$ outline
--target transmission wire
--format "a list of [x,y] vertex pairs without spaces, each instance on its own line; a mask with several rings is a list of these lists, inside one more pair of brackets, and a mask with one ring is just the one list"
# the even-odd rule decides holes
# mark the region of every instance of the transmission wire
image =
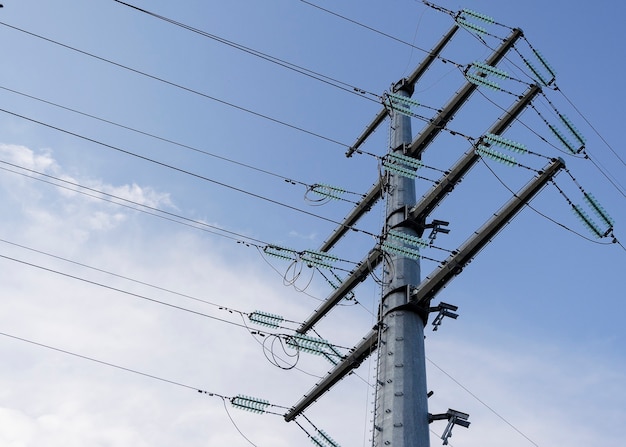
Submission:
[[[263,241],[228,230],[200,221],[144,204],[127,199],[73,182],[8,162],[0,159],[0,164],[6,164],[39,175],[80,188],[90,191],[151,210],[181,219],[188,222],[183,222],[175,219],[108,199],[107,198],[81,191],[33,176],[1,167],[0,169],[57,187],[91,197],[109,203],[124,207],[175,223],[203,231],[235,241],[239,243],[249,243],[242,240],[245,239],[266,245],[270,245]],[[233,235],[231,236],[207,229],[201,227],[206,227]],[[252,246],[257,244],[250,243]]]
[[[0,258],[12,261],[24,265],[79,281],[107,289],[115,292],[125,294],[140,299],[148,301],[186,312],[232,325],[243,328],[247,328],[246,326],[201,312],[179,306],[162,301],[132,292],[121,289],[108,285],[76,276],[56,270],[8,256],[0,254]],[[239,311],[232,310],[234,312],[239,313]]]
[[246,437],[237,425],[231,415],[226,404],[226,399],[222,397],[222,402],[226,413],[230,421],[239,434],[251,445],[254,447],[259,447],[251,441],[248,437]]
[[[254,331],[260,335],[265,336],[270,336],[291,337],[286,334],[276,334],[255,329],[251,330],[245,323],[241,324],[187,308],[162,301],[132,292],[80,277],[49,268],[12,257],[0,254],[0,258],[8,260],[62,276],[89,284],[104,288],[115,292],[125,294],[133,297],[169,307],[196,315],[215,320],[245,329],[249,332]],[[207,304],[213,305],[229,312],[239,314],[243,319],[243,315],[249,315],[249,313],[207,302]],[[346,350],[349,348],[331,343],[332,347]],[[280,329],[293,330],[293,329],[279,326]],[[284,320],[293,323],[298,323],[291,320]],[[40,253],[46,254],[44,251]]]
[[[211,39],[278,65],[332,86],[372,101],[378,102],[381,96],[359,88],[347,83],[281,59],[223,38],[167,17],[158,14],[120,0],[112,0],[120,4],[150,16],[192,32]],[[366,93],[377,99],[361,96]]]
[[351,146],[336,140],[286,122],[255,111],[218,98],[182,85],[139,70],[76,48],[59,42],[54,40],[25,30],[0,21],[0,25],[10,28],[65,48],[90,57],[99,60],[140,75],[188,92],[253,115],[310,135],[347,148]]
[[[276,245],[212,225],[154,207],[127,199],[73,182],[8,162],[0,160],[0,164],[6,164],[33,173],[62,182],[119,200],[175,217],[192,223],[183,222],[162,215],[114,201],[97,195],[91,194],[39,178],[5,168],[0,166],[0,169],[57,187],[61,188],[119,206],[124,207],[172,222],[178,224],[203,231],[232,240],[240,244],[244,244],[248,247],[253,246],[263,255],[268,254],[262,250],[265,247],[276,247]],[[357,262],[345,259],[337,258],[336,260],[342,262],[357,265]],[[202,226],[214,229],[238,237],[234,237],[204,228]],[[288,250],[294,254],[299,255],[302,253],[294,250]],[[335,270],[347,271],[346,269],[338,267],[334,267]],[[297,291],[304,292],[305,291],[296,288]],[[249,242],[247,241],[254,241],[258,243]],[[301,261],[299,258],[294,261]]]
[[[197,391],[199,393],[207,395],[211,397],[216,397],[221,399],[228,417],[235,428],[242,437],[251,444],[255,446],[241,431],[231,416],[225,401],[230,401],[233,399],[223,395],[186,384],[137,370],[101,360],[56,347],[6,333],[0,331],[0,336],[2,336],[54,351],[85,360],[145,377],[181,387]],[[267,411],[265,412],[269,414],[280,415],[277,413]],[[273,407],[284,408],[276,405],[270,405]]]
[[[304,182],[292,179],[292,178],[263,169],[210,152],[205,150],[138,129],[106,119],[75,109],[15,90],[5,87],[0,85],[0,89],[62,109],[130,131],[145,136],[192,151],[259,172],[281,179],[290,184],[298,184],[310,188],[316,185],[310,185]],[[352,193],[345,191],[351,194],[358,194]]]
[[375,237],[373,233],[355,227],[347,226],[340,222],[287,204],[249,191],[244,190],[193,172],[153,159],[89,137],[40,121],[0,108],[0,112],[8,114],[75,137],[134,157],[199,179],[260,199],[288,209],[302,213],[338,225],[344,226],[354,231],[360,232]]
[[[185,298],[191,300],[213,306],[225,311],[234,312],[243,316],[250,313],[242,311],[187,294],[179,292],[150,283],[139,280],[80,262],[60,256],[41,250],[30,247],[1,238],[0,243],[6,244],[62,261],[79,266],[84,268],[102,273],[138,284]],[[284,319],[285,322],[296,324],[301,324],[292,320]],[[279,326],[279,329],[294,330],[287,327]]]
[[196,387],[176,381],[167,379],[154,375],[101,360],[72,352],[70,351],[58,348],[31,340],[6,333],[0,331],[0,335],[17,340],[41,347],[79,358],[107,366],[160,381],[188,389],[194,390],[201,393],[224,398],[226,397],[217,393],[205,391],[200,388]]
[[337,13],[305,0],[300,0],[301,2],[318,9],[324,12],[332,15],[337,17],[373,32],[412,48],[423,52],[427,54],[433,54],[430,50],[423,49],[411,43],[386,33],[357,21],[350,18]]

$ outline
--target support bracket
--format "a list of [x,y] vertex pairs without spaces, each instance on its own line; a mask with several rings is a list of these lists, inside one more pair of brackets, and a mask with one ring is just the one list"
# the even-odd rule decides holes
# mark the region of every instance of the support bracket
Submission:
[[448,317],[453,319],[457,319],[458,315],[454,312],[458,310],[458,306],[457,306],[442,302],[440,302],[438,306],[434,307],[430,307],[429,312],[438,312],[438,314],[433,321],[433,331],[437,331],[442,322],[445,317]]
[[441,228],[449,225],[449,222],[435,219],[429,224],[423,225],[423,229],[432,229],[428,237],[432,244],[436,238],[437,234],[440,233],[445,234],[449,234],[450,229],[445,228]]
[[448,440],[452,435],[452,429],[455,425],[459,425],[463,427],[468,428],[470,424],[468,420],[469,414],[458,411],[452,409],[448,409],[447,413],[433,415],[429,413],[429,423],[430,423],[436,420],[448,420],[448,423],[441,437],[443,441],[443,445],[448,445]]

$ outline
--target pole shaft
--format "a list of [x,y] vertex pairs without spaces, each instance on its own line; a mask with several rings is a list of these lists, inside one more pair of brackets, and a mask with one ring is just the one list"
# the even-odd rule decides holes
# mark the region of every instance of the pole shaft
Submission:
[[[378,350],[378,375],[376,397],[376,411],[374,431],[374,445],[378,447],[429,447],[429,432],[424,343],[424,322],[419,315],[408,310],[393,310],[408,303],[409,295],[407,291],[409,286],[416,286],[420,280],[420,261],[401,255],[390,255],[384,262],[384,284],[380,312],[383,321],[380,327]],[[416,236],[415,229],[399,226],[405,219],[405,211],[416,203],[415,180],[389,172],[386,193],[386,228]],[[401,151],[404,144],[410,144],[412,139],[410,118],[395,112],[391,122],[392,130],[390,151]],[[399,89],[398,94],[409,96],[409,92]]]

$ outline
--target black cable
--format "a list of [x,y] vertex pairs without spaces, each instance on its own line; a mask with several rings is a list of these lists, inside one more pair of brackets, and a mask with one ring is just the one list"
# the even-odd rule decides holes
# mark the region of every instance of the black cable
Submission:
[[252,442],[249,438],[247,438],[239,428],[235,422],[230,414],[230,413],[226,404],[226,398],[222,397],[222,400],[224,408],[229,419],[234,427],[241,436],[250,444],[254,447],[258,447],[257,445]]
[[[28,175],[24,173],[11,170],[0,166],[0,170],[2,170],[34,180],[42,182],[56,187],[61,188],[119,206],[124,207],[172,222],[178,224],[203,231],[232,240],[240,244],[243,244],[249,247],[254,246],[260,253],[263,247],[271,247],[275,245],[263,241],[199,221],[143,204],[76,183],[5,161],[0,160],[0,164],[5,164],[61,182],[99,194],[132,204],[141,207],[181,219],[183,222],[172,218],[111,200],[95,194],[91,194],[33,176]],[[336,258],[336,261],[357,265],[357,262],[339,258]],[[203,227],[208,227],[221,232],[213,231]],[[334,267],[339,270],[346,271],[344,268]],[[226,233],[238,237],[233,237],[219,232]],[[304,292],[305,291],[296,288],[297,291]],[[293,251],[294,254],[299,255],[297,251]]]
[[6,244],[59,260],[85,268],[112,276],[162,291],[192,300],[200,302],[227,310],[231,310],[239,313],[241,312],[206,300],[158,286],[109,271],[56,255],[40,250],[23,245],[0,238],[0,242]]
[[[583,146],[582,152],[585,158],[589,160],[614,188],[624,197],[626,197],[625,189],[614,176],[610,174],[609,170],[591,156],[588,148]],[[613,150],[598,132],[580,112],[571,101],[567,100],[581,117],[582,117],[608,147]],[[541,94],[550,106],[555,114],[563,121],[565,120],[564,116],[560,113],[556,107],[545,94]],[[548,125],[549,125],[547,121],[536,108],[532,107],[536,112],[544,121]],[[564,97],[565,95],[561,92]],[[622,161],[621,158],[617,157]]]
[[[231,313],[239,314],[243,321],[243,324],[237,323],[217,317],[151,298],[111,286],[45,267],[0,254],[0,258],[2,258],[35,268],[83,282],[137,298],[149,301],[187,312],[233,325],[241,328],[245,328],[248,332],[254,332],[265,337],[275,336],[281,338],[290,337],[285,334],[275,334],[254,329],[249,328],[245,322],[244,315],[248,315],[248,313],[199,299],[158,287],[129,278],[114,274],[104,270],[94,268],[84,264],[68,260],[64,258],[52,255],[42,251],[36,250],[0,239],[0,242],[6,243],[69,262],[116,276],[175,294],[218,307],[221,310],[225,310]],[[332,348],[349,349],[342,346],[331,344]],[[293,330],[289,328],[279,326],[280,329]],[[299,323],[291,320],[283,320],[292,323]]]
[[307,435],[309,439],[311,439],[313,438],[311,434],[305,429],[303,425],[298,422],[297,419],[294,419],[293,422]]
[[[203,299],[179,292],[149,283],[93,266],[56,255],[40,250],[0,238],[0,243],[6,244],[62,261],[88,269],[102,273],[148,287],[175,295],[180,297],[210,305],[229,312],[233,312],[239,314],[243,318],[250,313],[235,309]],[[301,324],[296,321],[284,319],[286,323]],[[278,326],[279,329],[292,330],[290,327]]]
[[[375,102],[379,102],[380,96],[357,87],[350,84],[322,74],[284,60],[234,42],[183,23],[119,0],[112,0],[120,4],[150,16],[213,40],[283,67],[345,91]],[[361,96],[366,93],[377,99]]]
[[[286,273],[281,273],[275,266],[270,263],[265,255],[265,251],[264,253],[258,246],[257,249],[262,257],[262,258],[270,268],[276,272],[278,276],[279,276],[285,280],[285,277]],[[323,299],[321,299],[310,294],[305,291],[299,293],[302,293],[305,295],[318,301],[323,301]]]
[[[248,244],[244,239],[265,245],[269,245],[266,242],[228,230],[200,221],[144,204],[143,204],[92,188],[47,174],[8,162],[0,160],[0,164],[5,164],[45,177],[96,193],[91,194],[33,176],[1,167],[0,169],[57,187],[91,197],[106,202],[127,208],[172,222],[233,240],[239,243],[244,243]],[[146,209],[137,208],[126,204],[117,202],[114,200],[120,200]],[[115,199],[111,200],[96,194],[102,195]],[[166,216],[156,213],[156,212],[165,214]],[[218,230],[213,232],[209,229]],[[175,217],[176,219],[168,217],[167,216]],[[154,213],[147,210],[156,211]],[[250,242],[251,245],[257,245]]]
[[[240,324],[201,312],[193,310],[135,293],[94,281],[90,280],[56,270],[8,256],[0,254],[0,258],[8,260],[44,271],[62,276],[96,286],[119,293],[125,294],[133,297],[165,306],[193,314],[199,316],[229,324],[238,327],[248,329],[245,325]],[[231,310],[236,313],[241,313],[238,311]]]
[[200,388],[192,386],[186,384],[139,371],[134,369],[125,367],[115,364],[65,350],[17,336],[2,332],[0,332],[0,335],[17,340],[41,347],[79,358],[128,372],[146,377],[181,387],[188,389],[194,390],[200,393],[207,394],[211,396],[216,396],[224,399],[226,397],[213,392],[204,391]]
[[[543,136],[536,131],[518,117],[513,120],[517,122],[533,134],[542,141],[554,149],[566,155],[575,156],[571,153],[563,150],[554,144],[549,141]],[[493,105],[503,111],[507,113],[507,109],[503,107],[484,94],[480,89],[475,90],[485,99]],[[531,102],[529,105],[541,118],[545,120]],[[550,159],[550,157],[534,152],[531,154],[535,155]]]
[[[624,197],[626,197],[626,193],[623,186],[613,179],[606,168],[600,165],[590,154],[587,149],[584,149],[582,157],[576,157],[579,158],[587,158],[615,189]],[[575,155],[560,148],[548,140],[518,118],[515,119],[517,121],[542,141],[558,151],[569,156],[575,156]],[[570,103],[577,112],[592,128],[595,132],[608,147],[612,149],[608,143],[571,102]],[[494,105],[504,111],[507,110],[489,98],[482,92],[478,90],[479,94]],[[531,103],[529,105],[542,120],[548,125],[549,123],[537,108]]]
[[418,47],[411,43],[376,29],[372,27],[359,22],[320,6],[304,0],[300,0],[301,2],[318,9],[324,12],[332,15],[337,17],[373,32],[400,43],[423,52],[429,55],[433,53],[429,50]]
[[193,89],[142,71],[130,67],[62,43],[8,24],[0,21],[0,24],[7,27],[21,32],[87,56],[132,72],[185,91],[236,109],[293,129],[344,147],[349,149],[350,145],[346,144],[320,134],[297,126],[246,108]]
[[[314,378],[321,379],[321,376],[315,375],[297,367],[300,352],[298,349],[294,355],[289,355],[284,348],[283,337],[273,334],[271,335],[263,335],[263,342],[261,342],[255,337],[252,338],[263,348],[263,353],[270,364],[281,369],[286,370],[294,369]],[[274,351],[274,344],[278,339],[284,352],[289,357],[296,357],[295,363],[291,366],[283,366],[276,360],[278,359],[288,365],[287,361],[278,356]],[[267,347],[268,340],[272,340],[270,348]],[[249,334],[254,335],[252,329],[248,328]],[[241,314],[244,325],[246,324],[242,314]],[[271,354],[272,358],[268,357],[268,352]],[[332,345],[337,347],[337,345]]]
[[[263,169],[238,161],[189,145],[163,137],[106,119],[75,109],[15,90],[0,85],[0,89],[34,100],[99,121],[142,135],[195,152],[211,157],[271,176],[282,179],[287,184],[304,186],[306,189],[305,196],[310,192],[316,192],[315,187],[321,186],[318,184],[311,184]],[[338,200],[356,204],[357,202],[340,197],[335,197]],[[358,193],[344,190],[341,191],[345,193],[353,195],[363,195]],[[324,204],[331,199],[326,197],[322,199]],[[378,158],[375,154],[365,153],[368,155]]]
[[364,233],[371,236],[375,236],[374,234],[354,227],[348,226],[340,222],[334,220],[269,198],[233,186],[184,169],[129,151],[71,131],[46,123],[0,108],[0,112],[2,112],[40,125],[84,140],[134,157],[196,178],[227,188],[273,204],[317,218],[337,225],[344,226],[351,230]]
[[[265,339],[262,345],[266,359],[274,366],[280,369],[285,370],[297,369],[300,371],[305,372],[301,369],[296,367],[299,362],[300,355],[300,351],[296,350],[295,354],[291,355],[287,352],[283,339],[279,337],[273,336]],[[283,359],[275,352],[276,350],[275,345],[278,341],[282,351],[286,356],[294,359],[292,364],[287,363],[287,361]],[[268,349],[266,345],[271,338],[270,346]],[[309,373],[305,373],[308,375],[319,378],[313,374]],[[267,353],[271,354],[271,360]],[[278,361],[279,359],[283,364]]]
[[0,89],[62,109],[74,113],[96,120],[145,136],[192,151],[224,161],[265,174],[281,179],[290,184],[298,184],[302,186],[309,187],[313,186],[301,181],[293,180],[292,178],[263,169],[244,163],[192,146],[144,131],[128,126],[68,107],[63,105],[5,87],[0,86]]
[[[231,416],[225,401],[231,401],[231,398],[225,396],[214,392],[208,391],[176,381],[164,378],[134,369],[125,367],[119,365],[94,358],[38,342],[6,333],[0,331],[0,336],[3,336],[37,346],[85,360],[142,376],[184,388],[193,390],[211,397],[217,397],[221,399],[228,417],[235,428],[242,437],[252,445],[256,447],[241,431],[236,424]],[[283,416],[277,413],[266,411],[266,413]],[[282,406],[272,405],[272,407],[283,408],[287,408]]]

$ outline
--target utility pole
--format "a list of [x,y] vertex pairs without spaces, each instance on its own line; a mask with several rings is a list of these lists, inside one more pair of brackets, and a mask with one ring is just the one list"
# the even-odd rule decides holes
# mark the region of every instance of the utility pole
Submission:
[[[390,445],[396,447],[429,447],[429,423],[427,397],[423,318],[409,307],[409,290],[420,283],[420,269],[419,258],[411,258],[401,253],[389,253],[383,261],[383,291],[379,315],[378,367],[375,410],[374,445],[379,446]],[[416,204],[415,180],[388,170],[386,188],[386,216],[385,233],[391,230],[413,237],[418,237],[417,230],[409,225],[406,210]],[[405,149],[412,141],[411,118],[401,113],[393,113],[391,120],[391,134],[389,152],[403,156]],[[392,92],[403,97],[411,97],[414,88],[402,80],[394,85]]]
[[[415,176],[409,174],[420,166],[422,154],[479,86],[488,85],[484,80],[522,35],[521,30],[515,29],[480,67],[478,71],[422,129],[413,140],[410,105],[418,104],[411,99],[415,84],[459,29],[455,24],[410,76],[397,82],[383,100],[383,108],[366,128],[346,154],[349,158],[388,115],[391,119],[391,136],[387,155],[382,159],[386,174],[370,190],[322,245],[320,252],[328,252],[372,206],[378,199],[386,198],[386,220],[380,239],[359,264],[296,331],[298,335],[304,336],[362,281],[382,264],[383,287],[377,323],[346,356],[284,415],[285,421],[292,421],[378,349],[373,447],[430,447],[430,422],[448,420],[441,437],[445,446],[455,425],[469,427],[468,414],[449,409],[445,413],[433,414],[429,412],[424,339],[424,330],[431,312],[439,312],[432,323],[437,327],[443,317],[457,318],[455,306],[443,302],[431,308],[431,301],[498,233],[565,165],[561,159],[553,159],[456,250],[422,281],[417,247],[431,245],[421,237],[426,228],[432,229],[431,242],[437,232],[447,233],[446,222],[435,220],[427,222],[430,215],[481,158],[480,148],[485,146],[485,141],[496,141],[542,90],[533,83],[490,128],[487,133],[474,141],[469,149],[420,199],[416,200]],[[336,443],[319,441],[317,445],[335,447]]]

